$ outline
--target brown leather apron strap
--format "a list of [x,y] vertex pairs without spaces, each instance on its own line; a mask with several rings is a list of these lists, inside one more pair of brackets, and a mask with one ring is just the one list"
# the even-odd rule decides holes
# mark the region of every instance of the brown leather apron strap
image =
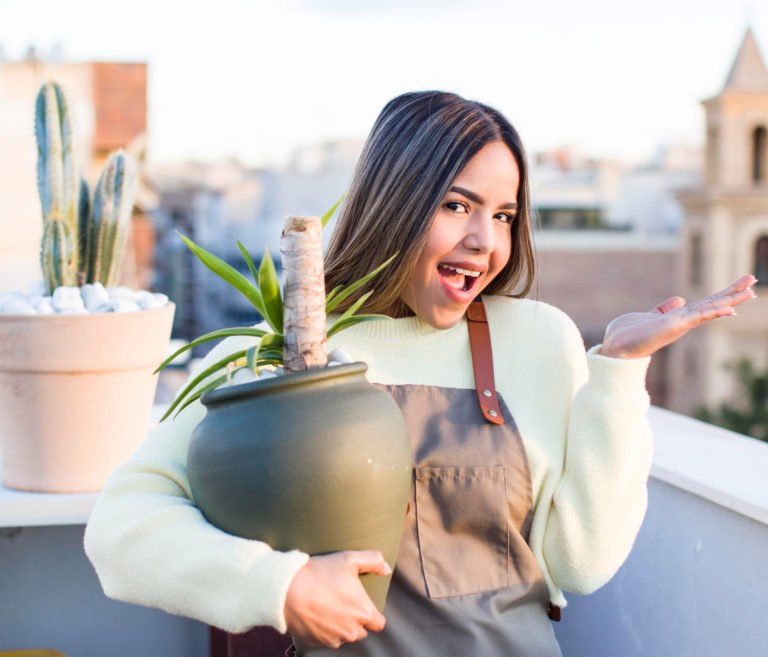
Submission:
[[486,420],[494,424],[504,424],[504,420],[499,406],[495,384],[490,333],[485,308],[479,297],[467,308],[467,319],[476,391],[482,413]]
[[[486,420],[495,424],[503,424],[504,420],[499,406],[495,384],[490,332],[484,305],[479,297],[467,308],[467,320],[477,396],[482,413]],[[561,621],[561,607],[550,603],[547,610],[549,618],[554,621]]]

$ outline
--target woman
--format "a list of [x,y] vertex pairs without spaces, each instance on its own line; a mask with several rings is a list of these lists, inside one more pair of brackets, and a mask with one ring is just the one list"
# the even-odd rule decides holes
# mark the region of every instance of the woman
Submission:
[[[534,275],[526,160],[521,142],[510,123],[494,109],[441,91],[403,94],[386,105],[369,135],[326,258],[327,288],[359,278],[397,251],[401,255],[376,281],[377,292],[363,310],[389,314],[394,320],[364,323],[334,337],[330,344],[369,364],[368,379],[386,388],[403,410],[416,463],[412,498],[384,618],[371,604],[357,578],[360,573],[388,574],[390,566],[375,552],[346,552],[320,557],[272,551],[266,544],[232,537],[207,524],[192,502],[185,468],[187,440],[205,409],[193,404],[174,421],[160,426],[131,460],[112,475],[94,511],[86,533],[86,547],[108,596],[184,614],[237,633],[261,624],[292,633],[303,654],[560,656],[547,613],[566,604],[561,590],[587,593],[607,582],[626,558],[644,516],[651,449],[644,378],[650,355],[706,321],[735,314],[733,307],[753,297],[751,276],[742,277],[726,290],[691,304],[675,296],[648,312],[626,314],[608,325],[603,343],[586,354],[577,329],[565,315],[548,305],[525,299]],[[481,292],[492,348],[498,406],[493,419],[478,404],[466,313]],[[219,345],[205,360],[210,363],[242,346],[234,338]]]

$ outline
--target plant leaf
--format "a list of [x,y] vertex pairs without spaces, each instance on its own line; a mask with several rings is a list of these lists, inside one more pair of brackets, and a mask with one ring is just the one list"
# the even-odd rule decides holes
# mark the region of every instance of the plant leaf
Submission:
[[226,367],[229,362],[240,358],[244,358],[246,354],[246,349],[229,355],[221,359],[200,373],[179,393],[174,401],[167,410],[160,421],[163,422],[192,390],[209,376]]
[[344,285],[339,285],[333,289],[326,297],[326,313],[328,312],[327,309],[328,305],[335,297],[338,293],[344,289]]
[[[227,375],[224,375],[210,382],[190,396],[185,402],[176,412],[174,415],[174,419],[188,406],[201,397],[206,392],[222,385],[227,379]],[[162,418],[165,419],[166,415]]]
[[279,281],[273,261],[267,247],[264,252],[260,266],[258,280],[265,310],[267,314],[265,318],[276,333],[282,333],[283,329],[283,303],[281,295]]
[[212,271],[245,296],[262,316],[266,318],[266,313],[260,290],[235,269],[223,260],[196,244],[191,240],[177,231],[179,235],[188,247],[208,269]]
[[258,369],[260,365],[265,365],[267,360],[273,361],[278,360],[278,364],[282,364],[283,356],[283,336],[279,334],[269,333],[264,335],[257,345],[248,349],[246,355],[248,366],[258,374]]
[[212,340],[235,336],[254,337],[262,337],[267,333],[261,329],[245,327],[236,327],[234,328],[222,329],[203,335],[180,348],[160,364],[153,373],[154,375],[166,367],[182,353],[199,345]]
[[340,330],[339,326],[346,320],[352,317],[355,313],[375,291],[371,290],[363,295],[339,317],[327,331],[327,335],[330,334],[336,333]]
[[237,245],[247,264],[255,282],[258,283],[259,278],[257,270],[247,250],[243,244],[238,240]]
[[332,312],[337,306],[340,303],[373,278],[391,263],[397,256],[399,251],[379,266],[357,281],[347,286],[334,297],[331,302],[326,304],[326,313]]
[[343,320],[339,319],[333,325],[327,332],[327,337],[329,338],[340,331],[362,322],[384,319],[392,319],[389,316],[380,314],[366,314],[362,315],[356,315]]
[[345,195],[342,195],[334,204],[321,218],[321,224],[323,228],[324,228],[339,206],[343,200]]

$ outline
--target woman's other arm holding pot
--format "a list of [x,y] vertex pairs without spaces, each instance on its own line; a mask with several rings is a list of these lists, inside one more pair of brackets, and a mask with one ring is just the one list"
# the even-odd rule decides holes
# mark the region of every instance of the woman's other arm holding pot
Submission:
[[[115,471],[108,480],[90,518],[85,535],[85,549],[95,568],[105,592],[110,597],[137,604],[154,607],[196,619],[231,632],[243,632],[257,625],[270,625],[283,633],[287,629],[284,613],[287,592],[295,575],[309,560],[308,555],[297,551],[275,552],[266,543],[234,537],[210,525],[192,501],[186,466],[188,441],[194,428],[204,415],[204,407],[196,401],[173,420],[167,420],[158,426],[130,460]],[[210,352],[200,367],[206,367],[227,354],[242,348],[240,339],[228,339]]]

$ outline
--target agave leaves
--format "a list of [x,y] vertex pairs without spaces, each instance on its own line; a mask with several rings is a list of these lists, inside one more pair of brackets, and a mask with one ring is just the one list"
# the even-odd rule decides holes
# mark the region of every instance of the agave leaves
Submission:
[[[183,235],[179,234],[192,253],[210,270],[243,295],[266,321],[271,331],[250,327],[240,327],[221,329],[199,337],[176,351],[158,366],[156,373],[168,366],[180,355],[201,344],[229,337],[242,337],[259,340],[253,346],[228,355],[195,375],[178,395],[161,419],[165,419],[175,412],[175,416],[205,393],[226,383],[238,369],[247,368],[258,375],[260,368],[266,365],[283,365],[283,300],[277,271],[268,249],[264,253],[258,269],[242,243],[238,241],[237,246],[247,266],[253,280],[249,279],[225,261],[201,247]],[[372,290],[364,294],[339,316],[327,330],[328,337],[361,322],[388,317],[380,314],[355,314],[372,294]],[[393,256],[361,279],[346,286],[339,286],[326,296],[326,314],[331,314],[338,305],[370,281],[393,261]],[[324,226],[339,204],[340,200],[321,218]]]

